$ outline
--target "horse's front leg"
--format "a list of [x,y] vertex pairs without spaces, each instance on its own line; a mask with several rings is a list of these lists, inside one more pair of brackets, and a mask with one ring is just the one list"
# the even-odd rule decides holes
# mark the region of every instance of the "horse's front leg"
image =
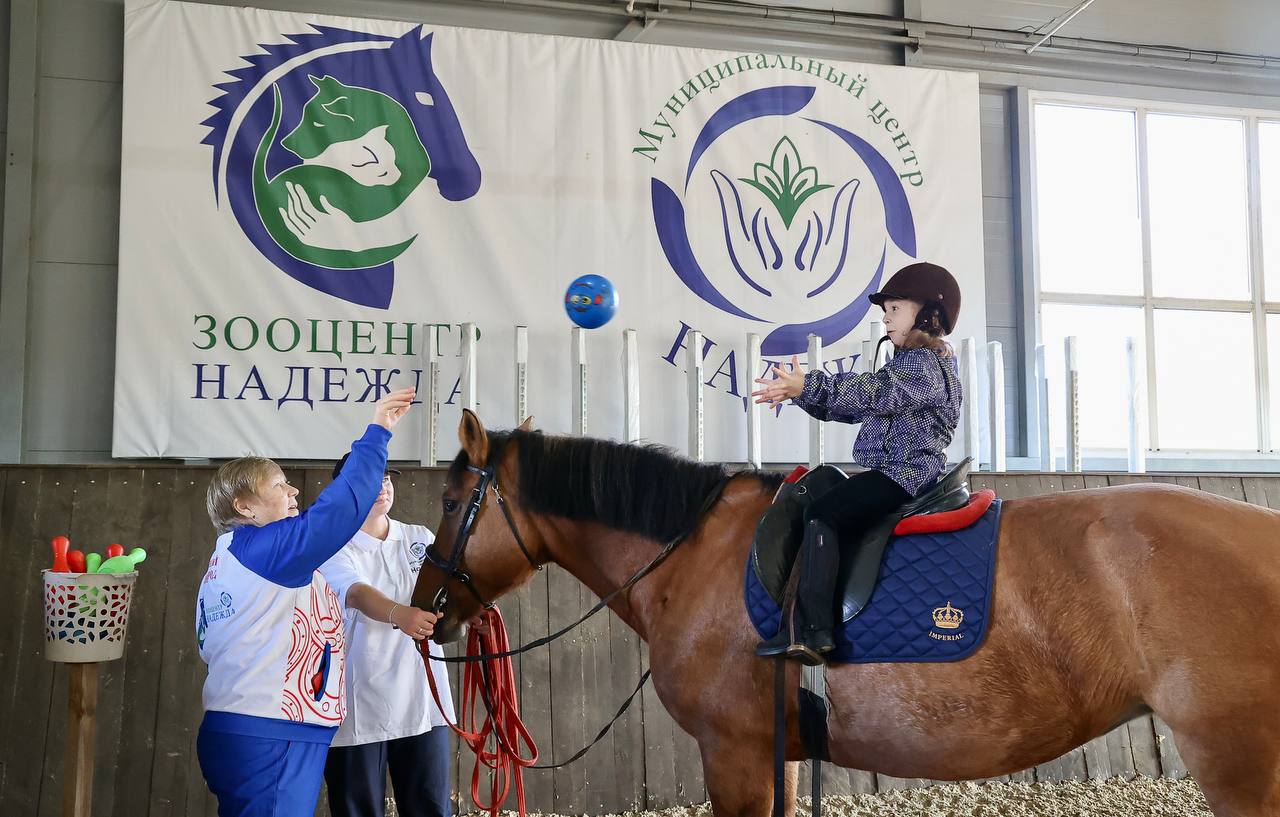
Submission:
[[[699,742],[706,786],[715,817],[770,817],[773,803],[773,759],[771,742],[729,739],[725,736],[716,736]],[[785,814],[790,817],[794,816],[798,762],[787,762],[784,789]]]

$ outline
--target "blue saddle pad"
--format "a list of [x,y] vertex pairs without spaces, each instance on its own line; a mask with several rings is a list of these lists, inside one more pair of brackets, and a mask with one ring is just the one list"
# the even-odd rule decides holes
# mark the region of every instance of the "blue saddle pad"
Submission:
[[[999,528],[1000,504],[998,499],[972,527],[952,532],[894,537],[887,545],[874,592],[866,608],[835,633],[836,650],[826,657],[830,663],[925,662],[957,661],[970,656],[981,644],[987,631]],[[748,556],[744,597],[751,621],[763,639],[777,634],[781,624],[782,611],[763,587]]]

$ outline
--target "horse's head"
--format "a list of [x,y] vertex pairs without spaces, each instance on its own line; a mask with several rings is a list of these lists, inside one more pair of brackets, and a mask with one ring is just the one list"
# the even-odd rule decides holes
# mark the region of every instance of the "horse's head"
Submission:
[[[454,641],[460,636],[462,625],[496,599],[522,585],[536,571],[535,565],[543,562],[544,541],[520,510],[515,445],[506,434],[490,435],[476,415],[465,409],[459,427],[461,450],[449,470],[442,498],[442,515],[435,541],[428,550],[428,558],[421,571],[413,595],[413,605],[430,611],[444,601],[433,639],[439,642]],[[498,503],[499,494],[506,505],[510,520]],[[523,430],[531,430],[531,417],[519,427]]]

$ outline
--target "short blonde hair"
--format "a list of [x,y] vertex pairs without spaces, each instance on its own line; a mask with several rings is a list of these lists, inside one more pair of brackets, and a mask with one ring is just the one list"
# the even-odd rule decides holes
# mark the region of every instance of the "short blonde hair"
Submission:
[[258,487],[264,480],[281,471],[279,465],[269,458],[248,456],[226,462],[216,472],[207,490],[206,505],[210,520],[220,535],[250,522],[236,510],[235,501],[256,494]]

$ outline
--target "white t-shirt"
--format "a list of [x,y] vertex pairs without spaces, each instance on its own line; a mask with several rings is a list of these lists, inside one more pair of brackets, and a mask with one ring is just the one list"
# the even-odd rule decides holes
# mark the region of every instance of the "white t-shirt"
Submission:
[[[336,746],[360,745],[416,735],[446,724],[431,695],[416,642],[386,622],[374,620],[352,608],[345,607],[347,713],[331,745]],[[347,590],[357,582],[368,584],[398,603],[408,605],[429,544],[434,541],[434,534],[427,528],[391,520],[387,540],[379,540],[358,530],[348,544],[319,568],[345,606]],[[431,667],[448,719],[455,718],[446,664],[432,660]],[[431,655],[443,655],[440,645],[430,643]]]

